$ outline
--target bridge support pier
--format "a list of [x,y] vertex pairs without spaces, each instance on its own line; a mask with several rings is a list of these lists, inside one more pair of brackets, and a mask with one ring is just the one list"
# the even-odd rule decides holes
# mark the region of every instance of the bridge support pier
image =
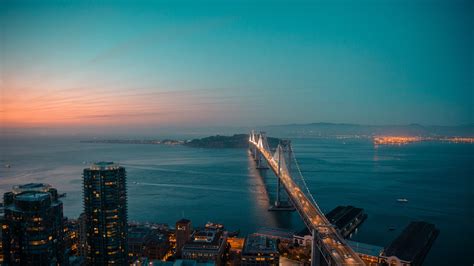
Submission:
[[281,180],[278,176],[277,186],[276,197],[276,199],[273,206],[270,206],[268,210],[271,211],[294,211],[296,210],[292,203],[291,202],[283,201],[282,203],[281,198]]
[[262,158],[262,154],[260,152],[256,151],[255,152],[255,159],[257,167],[255,168],[260,169],[268,169],[268,168],[264,163],[263,159]]
[[281,181],[280,177],[278,177],[277,186],[276,196],[275,207],[280,207],[281,204],[280,199],[281,185]]
[[[280,179],[281,171],[281,160],[279,160],[278,163],[277,184],[276,198],[275,202],[273,206],[270,206],[269,211],[295,211],[295,208],[292,203],[288,202],[283,203],[282,205],[281,196],[281,177]],[[283,156],[281,147],[278,150],[279,156]]]

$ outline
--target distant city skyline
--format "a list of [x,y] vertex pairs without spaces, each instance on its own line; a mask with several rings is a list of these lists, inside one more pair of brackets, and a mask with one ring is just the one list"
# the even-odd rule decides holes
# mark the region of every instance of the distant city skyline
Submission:
[[1,97],[0,116],[2,129],[38,130],[59,129],[65,132],[111,133],[131,129],[134,133],[163,128],[244,127],[321,122],[385,125],[418,123],[426,125],[456,125],[473,123],[473,17],[474,4],[470,1],[372,1],[262,2],[238,1],[227,3],[186,1],[182,2],[148,1],[129,2],[35,1],[1,1],[0,6],[0,79]]

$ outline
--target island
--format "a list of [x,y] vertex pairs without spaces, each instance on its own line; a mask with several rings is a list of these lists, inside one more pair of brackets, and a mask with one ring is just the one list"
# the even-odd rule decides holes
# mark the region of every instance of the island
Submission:
[[[235,134],[232,136],[223,136],[219,135],[207,137],[199,139],[195,139],[188,141],[184,143],[185,146],[201,148],[248,148],[249,144],[248,145],[249,134]],[[267,137],[269,145],[272,147],[276,147],[281,139],[275,138]]]

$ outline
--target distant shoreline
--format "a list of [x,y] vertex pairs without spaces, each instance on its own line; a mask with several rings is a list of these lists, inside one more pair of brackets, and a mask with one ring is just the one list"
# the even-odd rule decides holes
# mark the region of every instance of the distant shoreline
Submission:
[[[141,139],[143,140],[131,139],[105,139],[83,140],[79,141],[82,143],[89,143],[112,144],[137,144],[160,145],[180,145],[197,148],[248,148],[248,134],[235,134],[231,136],[224,136],[218,135],[201,138],[197,139],[189,140],[172,140],[174,139],[157,140],[151,139],[152,140]],[[269,137],[268,139],[270,146],[276,146],[281,139],[273,138]]]
[[163,145],[180,145],[184,144],[184,141],[178,140],[147,140],[127,139],[95,139],[93,140],[81,140],[80,143],[91,143],[112,144],[144,144]]
[[[189,147],[198,148],[248,148],[248,134],[235,134],[231,136],[226,136],[218,135],[201,138],[197,138],[192,140],[182,140],[166,139],[162,140],[152,139],[104,139],[82,140],[79,142],[84,143],[113,144],[137,144],[160,145],[181,145]],[[334,139],[357,139],[364,138],[371,139],[375,145],[403,145],[412,143],[429,141],[434,142],[457,143],[474,143],[474,137],[414,137],[402,135],[388,135],[368,136],[362,137],[358,135],[348,135],[346,136],[333,136]],[[281,139],[276,138],[268,137],[268,140],[271,147],[276,147]]]

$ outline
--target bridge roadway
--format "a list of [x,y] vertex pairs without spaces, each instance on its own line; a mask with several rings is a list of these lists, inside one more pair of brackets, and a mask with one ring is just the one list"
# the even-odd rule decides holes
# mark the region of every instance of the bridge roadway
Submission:
[[280,169],[278,162],[273,158],[272,154],[263,147],[260,147],[255,141],[249,140],[250,143],[256,147],[266,160],[268,164],[275,174],[279,176],[284,187],[298,211],[301,215],[305,223],[309,228],[311,232],[317,231],[317,236],[312,236],[318,238],[319,248],[323,254],[328,254],[335,265],[351,265],[364,266],[365,264],[353,250],[347,245],[345,241],[323,214],[319,210],[308,198],[301,190],[297,184],[295,183],[286,169]]

